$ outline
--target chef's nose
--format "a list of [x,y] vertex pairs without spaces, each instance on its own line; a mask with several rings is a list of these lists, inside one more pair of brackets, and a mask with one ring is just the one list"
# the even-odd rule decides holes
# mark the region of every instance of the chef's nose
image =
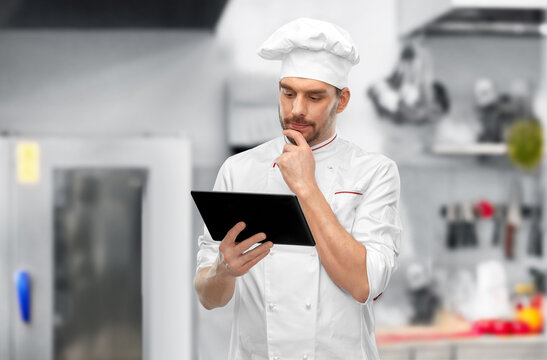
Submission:
[[305,99],[301,96],[296,96],[293,102],[292,111],[292,115],[295,117],[305,117],[306,113],[306,104]]

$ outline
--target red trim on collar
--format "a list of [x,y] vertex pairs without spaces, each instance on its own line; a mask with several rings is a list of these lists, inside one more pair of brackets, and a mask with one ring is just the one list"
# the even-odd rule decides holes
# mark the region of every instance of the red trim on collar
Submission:
[[[334,141],[337,137],[337,133],[330,141],[316,148],[311,149],[311,151],[319,150],[320,149],[328,145]],[[275,167],[277,164],[275,161],[272,167],[272,168],[276,168]],[[361,193],[360,195],[362,195]]]
[[373,301],[375,301],[384,293],[380,293],[378,296],[373,299]]
[[337,133],[330,141],[316,148],[310,150],[314,151],[322,148],[328,145],[334,141],[336,139],[337,135]]

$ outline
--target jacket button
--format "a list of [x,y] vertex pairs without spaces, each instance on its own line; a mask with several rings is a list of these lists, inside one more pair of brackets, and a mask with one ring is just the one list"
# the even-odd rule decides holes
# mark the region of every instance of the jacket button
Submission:
[[269,308],[272,312],[273,311],[276,309],[276,304],[272,303],[269,304]]
[[312,306],[313,305],[309,302],[307,302],[305,306],[306,306],[306,309],[310,310]]
[[303,355],[302,359],[304,360],[308,360],[308,358],[309,358],[307,354]]
[[277,356],[274,356],[273,359],[274,360],[278,360],[281,359]]

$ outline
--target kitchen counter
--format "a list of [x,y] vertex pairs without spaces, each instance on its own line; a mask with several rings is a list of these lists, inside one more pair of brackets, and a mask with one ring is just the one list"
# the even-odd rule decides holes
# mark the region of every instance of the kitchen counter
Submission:
[[547,360],[547,338],[545,334],[496,336],[492,335],[480,335],[473,331],[470,323],[459,317],[443,312],[437,316],[435,324],[430,326],[408,326],[392,328],[378,328],[375,333],[381,360]]
[[379,351],[381,360],[497,360],[547,360],[547,341],[545,335],[530,335],[528,336],[478,336],[466,338],[445,339],[433,341],[429,340],[413,341],[404,341],[379,344]]

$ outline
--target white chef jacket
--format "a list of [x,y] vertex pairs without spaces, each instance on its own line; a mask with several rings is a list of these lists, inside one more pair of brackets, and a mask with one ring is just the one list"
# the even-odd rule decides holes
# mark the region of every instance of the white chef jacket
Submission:
[[[324,360],[379,359],[374,334],[373,300],[383,292],[396,265],[401,235],[401,227],[398,212],[400,188],[399,174],[395,163],[383,155],[366,152],[336,135],[312,148],[316,163],[316,180],[322,192],[342,226],[367,249],[366,260],[370,291],[369,298],[363,303],[358,302],[348,293],[333,282],[320,262],[315,247],[287,245],[274,245],[269,255],[252,268],[247,274],[237,278],[234,297],[234,313],[229,360],[278,360],[291,359]],[[214,188],[219,191],[270,193],[291,193],[275,161],[282,152],[286,138],[280,137],[252,149],[228,158],[220,169]],[[200,236],[197,258],[197,271],[213,265],[218,255],[219,241],[214,241],[205,227],[204,235]]]

